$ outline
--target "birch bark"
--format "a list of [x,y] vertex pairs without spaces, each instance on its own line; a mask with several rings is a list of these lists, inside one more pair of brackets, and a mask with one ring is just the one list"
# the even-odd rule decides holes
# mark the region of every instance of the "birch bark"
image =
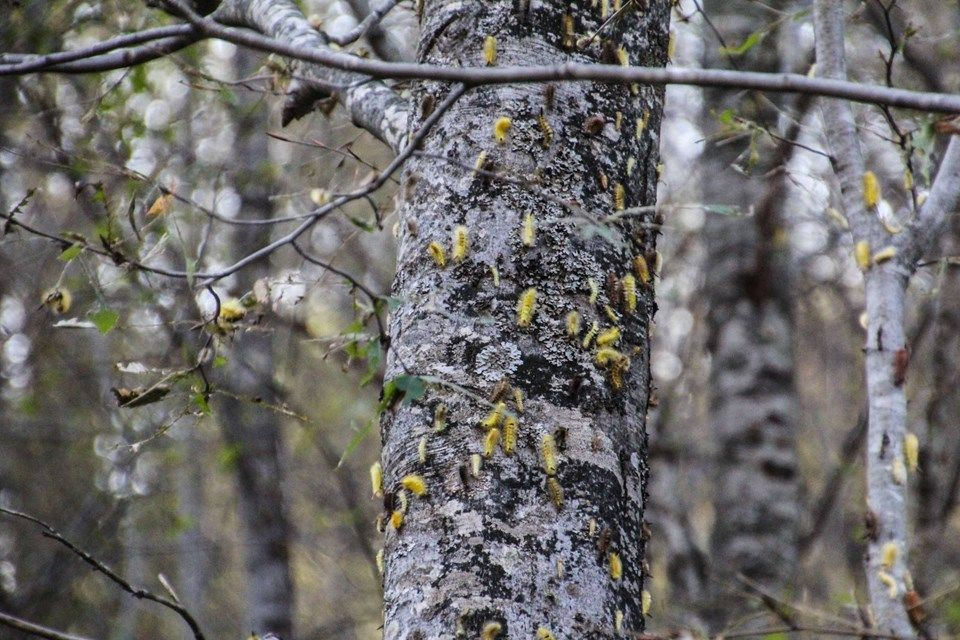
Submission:
[[[902,598],[914,588],[908,565],[907,474],[904,444],[907,433],[907,401],[903,384],[908,354],[905,333],[906,287],[917,263],[956,208],[960,194],[960,145],[954,137],[948,144],[930,193],[903,233],[891,234],[873,213],[862,187],[866,169],[851,106],[836,100],[822,100],[822,117],[831,152],[831,161],[840,184],[842,200],[858,248],[865,249],[866,259],[862,260],[868,321],[865,351],[865,369],[869,410],[866,469],[868,539],[865,562],[866,577],[875,626],[882,632],[908,638],[914,633]],[[814,0],[818,75],[828,78],[846,78],[843,2],[835,0]],[[888,260],[875,260],[878,250],[891,249],[894,256]]]

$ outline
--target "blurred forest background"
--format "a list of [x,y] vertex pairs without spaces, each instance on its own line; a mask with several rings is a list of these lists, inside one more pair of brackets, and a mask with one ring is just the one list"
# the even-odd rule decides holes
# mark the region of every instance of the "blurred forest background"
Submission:
[[[388,295],[393,275],[393,184],[316,226],[295,251],[288,248],[196,295],[186,281],[129,270],[22,230],[5,228],[0,247],[0,505],[34,514],[136,583],[162,594],[161,574],[213,638],[245,638],[259,615],[303,639],[379,637],[381,598],[375,558],[379,545],[366,470],[378,456],[379,338],[374,306],[366,292]],[[781,349],[790,372],[769,372],[769,380],[788,379],[791,438],[786,441],[788,545],[782,555],[797,569],[779,595],[830,620],[862,602],[863,480],[862,277],[851,255],[824,146],[816,101],[670,86],[662,138],[663,171],[659,199],[665,214],[652,366],[658,402],[647,425],[652,436],[651,551],[652,632],[697,627],[714,618],[701,608],[708,592],[728,600],[726,629],[767,609],[723,567],[737,554],[718,553],[715,525],[728,500],[721,477],[731,458],[710,403],[729,374],[720,369],[710,305],[744,305],[717,277],[725,257],[743,249],[719,238],[754,221],[758,203],[773,183],[780,225],[773,240],[790,276],[775,280],[787,319],[761,326],[761,348]],[[166,267],[194,272],[228,265],[276,233],[267,225],[234,223],[293,216],[365,181],[391,157],[379,142],[355,129],[339,108],[317,111],[281,129],[278,98],[288,80],[283,61],[209,41],[135,69],[88,76],[37,75],[0,79],[0,209],[54,236],[69,232],[151,250]],[[912,573],[936,631],[960,635],[960,378],[960,260],[930,259],[911,284],[910,426],[921,442],[920,470],[913,475]],[[28,523],[0,516],[0,609],[53,627],[104,639],[190,637],[172,612],[124,594]],[[960,8],[955,0],[871,0],[847,3],[851,79],[948,92],[960,89]],[[808,71],[814,42],[805,2],[683,2],[674,12],[674,64]],[[161,13],[129,2],[54,0],[0,5],[0,48],[8,52],[59,51],[162,22]],[[936,116],[897,112],[859,107],[862,140],[882,186],[881,216],[924,190],[938,142]],[[354,47],[386,59],[412,59],[418,31],[409,3],[402,3]],[[347,33],[369,9],[365,0],[304,2],[305,12],[330,34]],[[117,396],[162,381],[171,391],[159,402],[119,409]],[[218,306],[242,308],[213,336],[197,328]],[[957,255],[960,227],[954,220],[933,258]],[[42,301],[54,289],[70,291],[71,303],[63,314]],[[905,157],[912,167],[913,189],[905,188]],[[272,590],[253,607],[251,589]]]

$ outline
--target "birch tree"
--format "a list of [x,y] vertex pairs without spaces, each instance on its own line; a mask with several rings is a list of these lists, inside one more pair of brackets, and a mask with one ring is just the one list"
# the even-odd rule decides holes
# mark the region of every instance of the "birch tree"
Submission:
[[[842,204],[852,229],[855,259],[865,275],[867,328],[865,368],[868,410],[866,502],[867,539],[865,568],[874,625],[883,632],[905,637],[912,635],[911,612],[916,594],[908,563],[907,471],[916,469],[916,442],[907,429],[904,383],[909,360],[909,348],[905,336],[905,297],[907,285],[920,257],[931,244],[960,200],[960,145],[955,137],[951,138],[928,196],[892,220],[883,220],[875,213],[880,193],[876,175],[865,166],[853,111],[848,103],[827,100],[821,105],[824,128],[831,150],[831,162],[840,184]],[[818,76],[843,79],[846,75],[843,3],[837,0],[815,0],[814,9]]]
[[[789,584],[796,570],[800,514],[795,430],[798,405],[794,385],[792,298],[792,266],[785,224],[786,167],[809,100],[802,98],[797,103],[755,93],[726,93],[710,89],[705,95],[702,127],[710,143],[704,153],[703,201],[708,206],[736,208],[736,214],[708,216],[706,227],[707,263],[704,292],[709,301],[709,347],[713,356],[711,368],[711,417],[716,437],[715,486],[717,517],[712,536],[711,620],[719,628],[740,607],[738,574],[776,591]],[[735,66],[768,71],[790,70],[778,55],[777,34],[788,16],[766,25],[767,16],[739,2],[707,2],[702,6],[717,30],[717,38],[705,44],[705,67]],[[778,131],[779,109],[789,109],[790,131]]]

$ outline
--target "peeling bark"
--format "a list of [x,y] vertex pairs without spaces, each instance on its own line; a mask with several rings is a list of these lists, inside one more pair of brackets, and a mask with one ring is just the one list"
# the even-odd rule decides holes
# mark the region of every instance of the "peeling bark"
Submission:
[[[395,493],[403,476],[416,472],[426,478],[429,494],[411,501],[399,531],[387,524],[384,639],[476,636],[488,622],[499,623],[504,637],[532,637],[540,625],[561,637],[603,637],[643,630],[642,599],[645,539],[643,516],[648,472],[644,426],[649,390],[649,321],[655,309],[652,287],[637,286],[638,305],[632,315],[602,283],[629,274],[634,255],[653,257],[656,232],[650,215],[618,219],[597,235],[587,223],[614,212],[616,183],[625,185],[625,207],[655,203],[662,92],[659,88],[609,85],[562,84],[548,100],[543,85],[485,87],[467,94],[442,118],[407,175],[394,294],[402,302],[391,318],[392,348],[388,358],[387,379],[406,373],[441,379],[419,401],[388,411],[381,425],[386,489]],[[486,36],[497,38],[497,64],[545,64],[559,60],[596,61],[599,48],[576,54],[565,47],[562,25],[567,2],[533,2],[527,14],[510,3],[443,3],[426,1],[418,60],[441,65],[482,66]],[[629,12],[612,25],[613,49],[622,44],[635,64],[661,65],[665,62],[669,2],[654,0],[648,7]],[[520,419],[517,451],[509,457],[498,448],[473,478],[469,459],[484,450],[482,421],[491,409],[484,399],[502,377],[524,393],[524,411],[508,406]],[[633,360],[619,392],[596,362],[594,349],[581,348],[586,328],[598,321],[601,330],[612,326],[603,306],[614,307],[622,337],[618,347]],[[449,248],[455,225],[466,225],[470,248],[465,260],[439,269],[426,250],[431,241]],[[558,441],[557,481],[563,490],[562,507],[554,506],[539,447],[548,434]],[[600,9],[584,5],[570,10],[577,37],[601,25]],[[538,182],[531,190],[468,170],[485,151],[488,169]],[[528,288],[536,288],[536,304],[529,327],[518,327],[517,301]],[[414,91],[420,105],[437,104],[448,89],[436,83],[423,83]],[[524,247],[519,230],[528,211],[536,223],[536,243]],[[576,309],[584,327],[573,340],[566,334],[565,315]],[[503,145],[494,140],[494,122],[503,116],[512,119]],[[441,402],[447,407],[446,430],[434,432],[434,411]],[[575,217],[558,200],[582,206],[586,217]],[[553,133],[550,142],[537,118],[542,109]],[[418,442],[426,435],[427,463],[418,461]],[[611,553],[622,561],[622,577],[611,571]],[[590,302],[589,278],[600,285],[597,301]],[[595,115],[596,134],[585,132],[585,122]],[[646,124],[637,136],[637,119]]]

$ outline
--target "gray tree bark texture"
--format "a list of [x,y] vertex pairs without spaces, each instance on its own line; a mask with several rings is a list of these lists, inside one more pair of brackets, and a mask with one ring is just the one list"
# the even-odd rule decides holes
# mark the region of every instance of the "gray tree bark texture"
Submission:
[[[743,600],[736,576],[740,573],[774,591],[790,583],[796,572],[799,515],[795,432],[797,409],[794,374],[790,255],[782,218],[786,185],[781,167],[789,158],[789,144],[777,149],[766,136],[752,142],[760,148],[751,168],[746,135],[738,141],[724,135],[717,117],[725,108],[776,132],[778,115],[773,103],[762,94],[706,90],[700,128],[709,142],[703,157],[702,199],[705,203],[739,206],[744,216],[709,215],[704,232],[708,256],[704,290],[708,306],[708,343],[712,356],[710,402],[716,448],[714,467],[716,520],[711,541],[711,593],[706,619],[715,630],[722,628],[731,611],[742,610]],[[761,28],[768,16],[748,1],[712,0],[702,6],[729,45],[741,42]],[[771,33],[767,41],[732,61],[738,66],[770,72],[783,71]],[[705,67],[716,68],[731,64],[714,37],[705,46]]]
[[[387,380],[404,373],[439,378],[418,401],[388,410],[381,424],[386,489],[394,514],[408,501],[400,529],[385,525],[384,639],[460,637],[608,637],[642,631],[647,471],[645,421],[649,391],[649,323],[655,309],[652,289],[636,277],[636,309],[618,289],[640,255],[652,269],[657,225],[652,214],[616,218],[596,233],[598,222],[618,209],[655,203],[662,94],[660,88],[575,84],[485,87],[468,92],[441,120],[405,176],[406,201],[400,212],[398,270],[392,294],[401,301],[391,317]],[[667,52],[669,1],[635,2],[585,50],[575,50],[575,38],[594,33],[604,20],[601,3],[533,2],[528,4],[425,0],[418,60],[440,65],[482,66],[489,35],[496,38],[496,64],[546,64],[559,60],[594,61],[623,47],[633,64],[664,65]],[[510,456],[499,447],[475,469],[472,456],[482,455],[491,432],[481,426],[492,410],[486,399],[502,378],[523,394],[523,409],[510,401],[504,416],[519,419],[516,449]],[[615,362],[582,345],[596,322],[601,333],[617,326],[622,337],[607,345],[632,363],[607,353]],[[414,127],[451,89],[435,82],[415,86],[419,109]],[[402,477],[417,473],[426,480],[427,495],[400,494]],[[458,263],[451,249],[451,234],[463,224],[470,248]],[[472,171],[475,163],[509,177],[534,181],[531,189]],[[448,264],[441,269],[428,252],[431,241],[447,248]],[[521,231],[527,213],[535,226],[535,239],[525,244]],[[510,118],[502,144],[495,137],[495,122]],[[567,315],[578,312],[581,326],[568,337]],[[433,424],[442,404],[447,415],[440,431]],[[426,461],[421,463],[418,448],[424,437]],[[553,442],[557,456],[542,453]]]
[[[956,424],[960,395],[957,384],[960,374],[960,346],[956,338],[960,331],[960,275],[955,268],[947,268],[941,277],[934,315],[933,344],[931,369],[935,374],[926,410],[926,432],[920,444],[917,491],[917,529],[924,537],[924,542],[936,543],[934,539],[943,536],[943,527],[956,507],[957,495],[957,484],[960,480],[960,468],[957,464],[960,440],[952,425]],[[949,230],[940,243],[940,255],[951,256],[960,254],[960,220],[953,218]]]

